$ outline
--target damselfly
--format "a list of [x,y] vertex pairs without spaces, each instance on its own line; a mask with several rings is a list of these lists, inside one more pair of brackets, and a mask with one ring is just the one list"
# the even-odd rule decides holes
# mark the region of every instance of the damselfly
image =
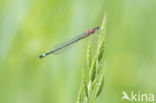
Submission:
[[65,47],[66,47],[82,39],[87,37],[92,34],[96,32],[94,31],[97,31],[99,28],[99,26],[96,27],[88,30],[87,31],[80,35],[77,35],[79,36],[71,40],[61,44],[53,48],[52,51],[46,53],[39,56],[39,58],[42,58],[50,54],[53,54],[62,49]]

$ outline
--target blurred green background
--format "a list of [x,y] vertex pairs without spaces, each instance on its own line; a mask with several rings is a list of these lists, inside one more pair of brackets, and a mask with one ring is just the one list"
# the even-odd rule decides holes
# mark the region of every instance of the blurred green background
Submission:
[[88,42],[91,37],[88,38],[81,41],[65,52],[58,55],[50,55],[43,59],[38,58],[39,55],[48,51],[54,46],[77,35],[82,33],[88,29],[92,28],[98,25],[101,25],[105,10],[107,13],[107,29],[105,47],[105,59],[107,67],[105,77],[105,82],[102,94],[97,98],[97,103],[121,103],[122,92],[123,90],[129,93],[132,91],[136,92],[156,94],[156,43],[156,0],[76,0],[4,0],[0,0],[0,103],[76,103],[77,97],[81,81],[81,75],[82,65],[86,63],[86,53]]

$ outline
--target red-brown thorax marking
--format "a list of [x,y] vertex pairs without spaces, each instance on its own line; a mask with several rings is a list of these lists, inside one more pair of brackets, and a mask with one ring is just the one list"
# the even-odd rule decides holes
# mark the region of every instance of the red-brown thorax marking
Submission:
[[91,34],[95,32],[96,29],[89,29],[87,32],[87,34]]
[[89,29],[84,36],[85,37],[86,37],[95,32],[96,30],[94,27],[93,29]]
[[95,32],[98,28],[99,30],[99,26],[95,27],[97,28],[89,29],[83,37],[84,38]]

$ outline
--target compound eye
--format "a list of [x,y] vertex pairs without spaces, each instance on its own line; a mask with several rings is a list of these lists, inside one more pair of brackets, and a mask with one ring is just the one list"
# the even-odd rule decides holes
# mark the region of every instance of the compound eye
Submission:
[[99,26],[97,26],[96,29],[99,29]]

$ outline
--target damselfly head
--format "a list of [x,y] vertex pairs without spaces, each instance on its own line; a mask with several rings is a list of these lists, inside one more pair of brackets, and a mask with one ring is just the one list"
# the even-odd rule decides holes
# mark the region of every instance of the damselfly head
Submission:
[[99,25],[98,27],[97,25],[96,30],[99,29]]

